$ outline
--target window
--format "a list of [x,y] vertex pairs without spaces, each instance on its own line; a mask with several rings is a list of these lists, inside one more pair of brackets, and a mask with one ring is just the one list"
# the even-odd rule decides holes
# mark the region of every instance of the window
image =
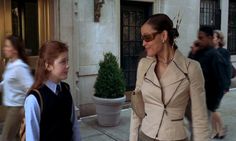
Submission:
[[221,27],[221,13],[220,4],[220,0],[201,0],[200,5],[200,26],[207,25],[207,26],[211,26],[216,29],[220,29]]
[[38,4],[37,0],[12,0],[11,6],[12,24],[12,33],[15,35],[22,37],[25,42],[26,52],[29,55],[37,55],[39,47],[38,22]]
[[228,38],[227,47],[231,54],[236,55],[236,1],[231,0],[229,3],[229,10],[228,25]]
[[125,1],[121,1],[121,67],[124,73],[126,82],[126,90],[133,90],[135,86],[136,78],[136,73],[138,62],[144,52],[144,48],[142,47],[141,32],[140,33],[141,26],[146,19],[151,15],[152,7],[152,3],[136,2]]

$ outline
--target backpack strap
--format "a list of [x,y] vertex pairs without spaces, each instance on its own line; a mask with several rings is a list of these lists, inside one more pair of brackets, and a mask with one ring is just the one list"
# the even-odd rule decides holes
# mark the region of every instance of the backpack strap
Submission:
[[68,91],[70,91],[70,87],[67,83],[63,82],[61,82],[62,91],[64,89]]
[[30,93],[35,96],[37,100],[40,107],[40,111],[42,114],[43,108],[43,99],[41,93],[40,94],[39,90],[35,89],[32,89]]
[[[34,95],[35,96],[38,103],[40,107],[40,113],[42,113],[43,109],[43,100],[40,92],[36,89],[32,89],[27,95],[27,96],[32,95]],[[23,114],[23,115],[20,127],[19,132],[20,141],[26,141],[26,131],[25,133],[26,129],[25,114]]]

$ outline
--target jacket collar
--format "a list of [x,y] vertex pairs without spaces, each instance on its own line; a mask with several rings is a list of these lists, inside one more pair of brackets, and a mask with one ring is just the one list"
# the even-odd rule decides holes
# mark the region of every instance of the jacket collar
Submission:
[[187,61],[187,58],[184,56],[183,55],[179,50],[176,50],[175,53],[174,57],[173,62],[177,64],[176,68],[178,66],[184,73],[188,73],[188,65],[189,65]]
[[[186,59],[179,50],[176,50],[175,53],[173,61],[169,64],[164,73],[161,77],[161,78],[158,79],[156,75],[154,70],[155,70],[156,63],[153,63],[149,70],[148,70],[146,78],[153,82],[156,86],[160,87],[161,85],[163,86],[167,86],[175,83],[178,82],[183,79],[187,77],[184,75],[188,73],[187,67],[188,65]],[[150,58],[153,59],[155,58]]]

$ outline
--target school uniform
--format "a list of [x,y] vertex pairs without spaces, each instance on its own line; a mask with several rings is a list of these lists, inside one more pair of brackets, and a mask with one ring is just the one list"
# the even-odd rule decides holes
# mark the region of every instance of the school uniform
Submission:
[[[40,99],[36,92],[31,91],[28,97],[26,98],[24,108],[25,108],[26,130],[26,141],[50,141],[54,140],[59,141],[80,141],[80,136],[79,125],[76,116],[72,99],[69,88],[69,85],[63,82],[57,84],[53,82],[48,80],[38,89],[42,97],[43,105],[40,105]],[[57,92],[58,85],[60,88],[59,92]],[[43,109],[41,113],[41,106]]]

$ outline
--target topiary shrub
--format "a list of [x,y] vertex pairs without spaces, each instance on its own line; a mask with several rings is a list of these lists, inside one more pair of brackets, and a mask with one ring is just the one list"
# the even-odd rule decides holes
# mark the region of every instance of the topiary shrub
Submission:
[[124,96],[125,88],[125,82],[123,73],[118,64],[117,59],[111,52],[109,52],[104,54],[104,60],[99,62],[99,69],[97,78],[94,86],[95,90],[95,94],[93,94],[97,97],[104,98],[119,98]]

